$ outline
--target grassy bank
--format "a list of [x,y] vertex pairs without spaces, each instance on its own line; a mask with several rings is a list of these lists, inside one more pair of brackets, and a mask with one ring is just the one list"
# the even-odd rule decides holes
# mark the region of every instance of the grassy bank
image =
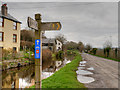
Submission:
[[[74,60],[73,61],[62,68],[50,77],[46,79],[45,78],[42,82],[42,88],[85,88],[83,84],[82,84],[77,81],[77,76],[75,71],[76,71],[80,61],[82,60],[81,56],[77,53],[77,55],[76,55]],[[35,86],[30,87],[33,88],[35,88]]]
[[97,55],[91,54],[91,55],[103,58],[111,60],[120,62],[120,60],[111,58],[110,57],[106,57]]

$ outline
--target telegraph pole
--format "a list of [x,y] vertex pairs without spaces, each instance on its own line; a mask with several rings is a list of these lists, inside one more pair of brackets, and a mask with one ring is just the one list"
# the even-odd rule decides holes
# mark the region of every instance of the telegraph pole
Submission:
[[[35,86],[37,90],[37,88],[41,88],[41,74],[42,74],[42,64],[41,61],[42,61],[42,55],[40,55],[40,59],[35,59]],[[42,39],[40,38],[41,37],[41,15],[40,14],[35,14],[35,19],[37,22],[38,23],[38,30],[35,30],[35,41],[36,39]],[[40,50],[41,51],[41,54],[42,54],[42,50]],[[43,44],[41,43],[41,44]],[[41,48],[40,48],[41,49]]]

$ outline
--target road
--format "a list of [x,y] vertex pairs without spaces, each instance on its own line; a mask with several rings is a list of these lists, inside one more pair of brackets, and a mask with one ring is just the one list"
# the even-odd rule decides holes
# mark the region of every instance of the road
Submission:
[[91,88],[118,88],[118,62],[102,58],[87,54],[83,53],[82,56],[87,62],[86,64],[86,68],[92,67],[95,69],[91,72],[95,73],[92,75],[88,75],[94,78],[95,80],[94,82],[87,84],[85,84],[86,87]]

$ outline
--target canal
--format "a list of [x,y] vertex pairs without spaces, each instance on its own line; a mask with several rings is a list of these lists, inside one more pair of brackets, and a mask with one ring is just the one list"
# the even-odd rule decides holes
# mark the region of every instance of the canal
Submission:
[[[34,65],[30,65],[22,67],[11,69],[3,71],[2,72],[2,88],[28,88],[33,85],[35,84],[35,65],[33,64]],[[65,57],[64,60],[60,61],[52,61],[52,60],[47,62],[43,62],[43,66],[42,69],[43,69],[42,74],[42,79],[44,79],[50,76],[60,69],[60,68],[64,66],[68,63],[70,63],[73,58],[71,57]]]

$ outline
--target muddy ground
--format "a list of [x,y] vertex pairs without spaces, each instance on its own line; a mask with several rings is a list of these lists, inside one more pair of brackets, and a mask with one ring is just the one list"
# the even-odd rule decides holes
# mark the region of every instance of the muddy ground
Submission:
[[92,71],[91,72],[95,73],[91,75],[88,75],[92,77],[96,80],[94,82],[87,84],[85,84],[86,87],[91,88],[118,88],[118,62],[102,58],[98,57],[83,53],[82,56],[87,62],[86,65],[87,68],[92,67],[95,69]]

